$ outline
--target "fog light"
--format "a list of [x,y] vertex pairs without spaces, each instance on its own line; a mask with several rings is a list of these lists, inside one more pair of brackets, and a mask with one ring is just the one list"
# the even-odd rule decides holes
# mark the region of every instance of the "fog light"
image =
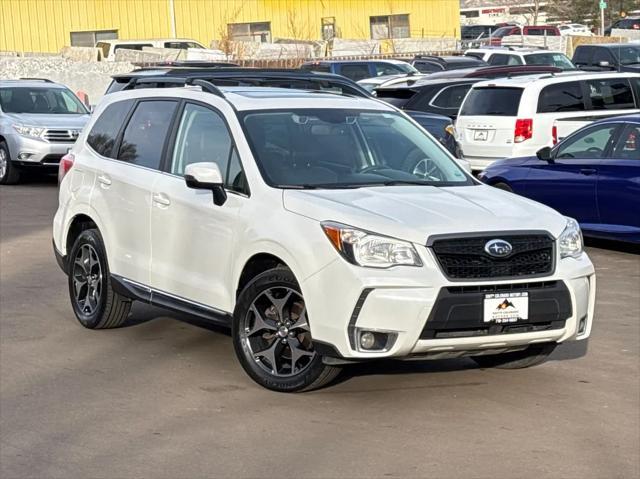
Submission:
[[31,153],[21,153],[18,155],[18,159],[21,160],[27,160],[34,155]]
[[585,332],[586,328],[586,316],[582,318],[581,317],[579,324],[578,330],[578,334],[581,334]]
[[360,339],[360,346],[364,349],[371,349],[374,347],[375,343],[375,337],[373,333],[369,332],[365,332],[361,334]]

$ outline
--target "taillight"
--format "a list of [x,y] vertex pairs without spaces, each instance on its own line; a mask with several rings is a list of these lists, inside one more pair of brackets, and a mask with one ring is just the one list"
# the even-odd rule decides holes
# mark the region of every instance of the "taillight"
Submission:
[[557,126],[554,125],[552,128],[552,137],[553,145],[556,145],[558,142],[557,130]]
[[514,143],[520,143],[531,138],[533,133],[533,119],[517,119],[516,121],[514,133]]
[[58,175],[58,184],[62,184],[61,183],[65,175],[69,172],[72,167],[74,163],[75,157],[71,152],[62,157],[59,164]]

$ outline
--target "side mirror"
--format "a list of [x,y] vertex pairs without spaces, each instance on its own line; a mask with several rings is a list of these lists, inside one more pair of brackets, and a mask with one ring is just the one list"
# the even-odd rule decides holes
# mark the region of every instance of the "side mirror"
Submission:
[[611,69],[611,63],[608,61],[601,61],[597,63],[599,64],[598,65],[603,68]]
[[551,153],[551,147],[547,146],[546,146],[537,151],[536,156],[541,160],[549,162],[552,162],[553,160]]
[[187,187],[195,189],[203,189],[212,191],[214,204],[220,206],[224,204],[227,198],[221,173],[217,164],[212,162],[201,162],[189,164],[185,167],[184,177]]

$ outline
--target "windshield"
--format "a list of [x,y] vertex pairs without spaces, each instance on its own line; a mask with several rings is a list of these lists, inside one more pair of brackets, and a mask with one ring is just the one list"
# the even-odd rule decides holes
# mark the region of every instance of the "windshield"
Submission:
[[611,50],[618,59],[621,65],[635,65],[640,64],[640,46],[622,46],[618,48],[612,48]]
[[88,114],[87,109],[71,91],[60,88],[32,87],[9,87],[0,89],[0,105],[3,112],[8,113],[51,114]]
[[566,70],[574,70],[575,67],[571,61],[562,53],[541,53],[537,54],[525,55],[525,61],[527,65],[544,65],[556,67]]
[[473,181],[435,141],[408,119],[397,113],[374,111],[326,109],[306,109],[302,110],[248,112],[244,114],[243,121],[255,158],[266,182],[272,186],[283,188],[354,188],[366,186],[424,185],[445,186],[473,185]]

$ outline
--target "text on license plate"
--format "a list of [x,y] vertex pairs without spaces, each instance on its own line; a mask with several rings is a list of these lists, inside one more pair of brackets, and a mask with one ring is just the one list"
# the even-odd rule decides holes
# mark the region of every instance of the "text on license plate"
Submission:
[[513,292],[511,293],[493,293],[485,294],[484,301],[483,321],[486,323],[490,322],[497,323],[510,323],[529,319],[528,316],[529,301],[528,292]]

